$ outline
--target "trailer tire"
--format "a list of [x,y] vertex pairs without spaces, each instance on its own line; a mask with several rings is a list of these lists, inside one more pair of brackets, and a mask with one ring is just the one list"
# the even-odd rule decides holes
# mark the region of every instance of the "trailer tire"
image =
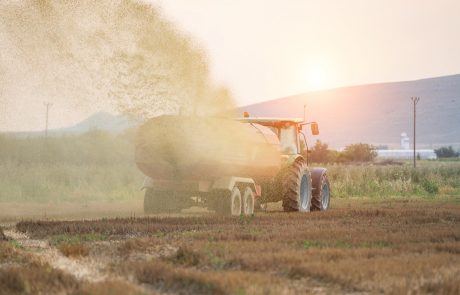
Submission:
[[180,202],[177,197],[176,193],[169,191],[161,191],[155,190],[151,188],[146,188],[144,198],[144,213],[147,214],[172,213],[179,213],[182,208]]
[[314,211],[324,211],[328,209],[329,208],[330,200],[330,196],[331,192],[330,188],[330,184],[326,172],[321,175],[320,181],[318,186],[314,191],[313,196],[312,194],[311,210]]
[[296,160],[290,167],[289,166],[285,172],[283,184],[283,207],[284,211],[291,211],[308,212],[310,211],[312,192],[312,181],[310,172],[305,161],[301,160]]
[[220,196],[222,197],[217,196],[214,200],[214,208],[216,213],[224,215],[239,216],[242,212],[242,197],[239,188],[235,186],[231,191],[226,192],[227,196]]
[[242,198],[242,213],[245,215],[252,215],[254,214],[255,198],[254,194],[250,186],[246,187]]

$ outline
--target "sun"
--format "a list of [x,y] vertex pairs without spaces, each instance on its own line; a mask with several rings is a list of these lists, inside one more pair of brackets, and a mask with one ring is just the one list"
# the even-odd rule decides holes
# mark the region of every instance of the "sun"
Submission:
[[311,66],[310,66],[307,72],[307,77],[308,89],[312,91],[320,90],[326,88],[328,83],[327,78],[327,72],[325,66],[321,64],[315,64]]

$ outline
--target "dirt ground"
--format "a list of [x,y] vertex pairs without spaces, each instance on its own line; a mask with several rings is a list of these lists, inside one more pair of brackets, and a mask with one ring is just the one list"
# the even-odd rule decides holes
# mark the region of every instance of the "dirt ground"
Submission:
[[[66,211],[26,221],[18,221],[11,217],[3,217],[3,233],[8,241],[0,241],[0,294],[234,294],[460,294],[460,204],[458,198],[425,200],[420,199],[344,200],[333,200],[333,208],[326,212],[313,212],[306,214],[281,212],[279,204],[272,204],[267,212],[258,213],[254,216],[237,218],[216,216],[204,210],[190,210],[179,215],[141,216],[138,205],[132,205],[132,211],[112,218],[87,219],[96,216],[97,210],[87,212],[86,219],[78,218],[77,214],[65,216]],[[103,216],[116,216],[120,211],[105,207]]]

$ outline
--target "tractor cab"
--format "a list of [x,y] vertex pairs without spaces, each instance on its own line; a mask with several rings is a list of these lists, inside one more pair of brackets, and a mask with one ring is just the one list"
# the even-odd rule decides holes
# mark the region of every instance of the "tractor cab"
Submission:
[[249,117],[249,113],[244,112],[244,118],[236,119],[242,123],[257,124],[270,128],[275,133],[279,140],[282,154],[287,155],[292,155],[301,154],[303,149],[307,147],[306,137],[302,130],[304,125],[310,125],[312,134],[317,135],[319,134],[318,125],[316,122],[305,123],[303,119],[297,118],[278,118],[256,117]]

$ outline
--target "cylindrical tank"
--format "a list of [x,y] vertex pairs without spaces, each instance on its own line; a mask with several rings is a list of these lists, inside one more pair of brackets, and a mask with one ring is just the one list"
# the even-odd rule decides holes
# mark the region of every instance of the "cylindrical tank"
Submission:
[[279,142],[276,134],[266,127],[256,124],[243,123],[228,119],[179,116],[161,116],[149,120],[139,128],[136,139],[135,152],[136,164],[144,174],[154,179],[179,181],[184,180],[211,180],[225,176],[249,177],[255,179],[264,179],[274,177],[280,170],[280,161]]

